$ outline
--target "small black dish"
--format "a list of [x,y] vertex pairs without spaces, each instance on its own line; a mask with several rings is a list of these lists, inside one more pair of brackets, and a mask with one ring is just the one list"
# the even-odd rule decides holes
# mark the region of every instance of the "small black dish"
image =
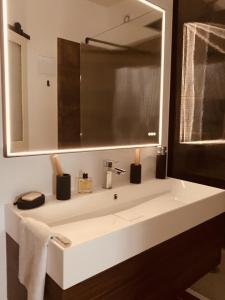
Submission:
[[25,195],[20,196],[14,204],[15,205],[19,208],[17,209],[26,210],[37,208],[41,206],[45,203],[45,196],[44,194],[40,194],[40,196],[32,200],[28,200],[30,201],[23,199],[23,196]]

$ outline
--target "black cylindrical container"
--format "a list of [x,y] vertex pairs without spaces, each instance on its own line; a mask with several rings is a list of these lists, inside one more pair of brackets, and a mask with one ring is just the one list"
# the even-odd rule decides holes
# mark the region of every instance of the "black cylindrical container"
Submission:
[[57,200],[69,200],[71,197],[71,176],[68,174],[63,174],[62,176],[58,175],[56,177],[56,196]]
[[156,178],[161,179],[165,179],[167,174],[166,175],[167,167],[167,152],[166,147],[160,147],[162,146],[158,147],[157,157],[156,162]]
[[131,164],[130,169],[130,183],[136,184],[140,184],[141,182],[141,171],[142,167],[141,164],[137,165],[133,164]]

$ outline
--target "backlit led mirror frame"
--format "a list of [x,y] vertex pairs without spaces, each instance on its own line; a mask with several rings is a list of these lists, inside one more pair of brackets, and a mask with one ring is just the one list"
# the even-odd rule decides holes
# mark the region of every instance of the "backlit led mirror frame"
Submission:
[[156,10],[162,14],[162,28],[161,51],[160,93],[159,114],[159,120],[158,144],[140,144],[115,146],[111,146],[102,147],[76,148],[44,150],[36,151],[16,151],[14,147],[12,150],[11,127],[11,115],[10,102],[9,59],[9,50],[8,43],[9,39],[8,26],[8,13],[7,0],[1,0],[1,58],[2,82],[2,88],[3,110],[3,144],[4,156],[7,157],[25,156],[34,155],[39,155],[57,153],[66,153],[88,151],[104,150],[119,149],[134,148],[151,147],[163,144],[162,143],[162,136],[163,114],[164,88],[164,78],[165,56],[165,37],[166,11],[160,7],[154,4],[147,0],[136,0]]

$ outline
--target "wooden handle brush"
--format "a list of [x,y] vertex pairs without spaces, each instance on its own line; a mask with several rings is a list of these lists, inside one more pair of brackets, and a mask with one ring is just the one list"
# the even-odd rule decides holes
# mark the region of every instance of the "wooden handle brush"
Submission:
[[54,171],[57,177],[58,176],[63,176],[64,173],[62,169],[60,161],[57,155],[53,155],[52,154],[51,159],[53,165]]
[[135,152],[135,160],[134,164],[137,166],[140,165],[140,149],[136,149]]

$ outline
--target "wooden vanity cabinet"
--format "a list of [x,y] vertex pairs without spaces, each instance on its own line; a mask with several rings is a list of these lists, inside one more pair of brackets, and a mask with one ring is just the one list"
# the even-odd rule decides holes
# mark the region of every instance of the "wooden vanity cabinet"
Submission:
[[[140,300],[176,300],[177,296],[189,287],[204,275],[219,265],[221,258],[221,250],[225,244],[225,214],[222,214],[181,234],[170,239],[128,260],[66,290],[63,290],[47,275],[46,279],[45,300]],[[11,237],[7,234],[7,257],[8,279],[8,300],[26,300],[26,289],[18,282],[18,246]]]

